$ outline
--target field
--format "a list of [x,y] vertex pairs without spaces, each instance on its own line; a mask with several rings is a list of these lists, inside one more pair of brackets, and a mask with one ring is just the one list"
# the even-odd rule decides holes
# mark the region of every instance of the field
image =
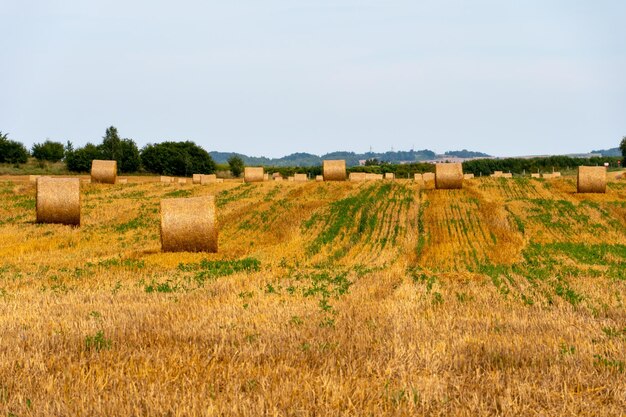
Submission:
[[[35,224],[35,186],[24,177],[0,176],[0,416],[140,415],[347,416],[365,415],[626,415],[626,181],[611,181],[604,195],[578,195],[574,177],[546,180],[484,178],[466,181],[463,190],[431,190],[409,180],[332,183],[269,182],[251,185],[232,180],[207,186],[157,183],[154,178],[133,177],[126,185],[82,184],[82,227]],[[183,196],[216,195],[221,229],[219,254],[160,253],[159,200]]]

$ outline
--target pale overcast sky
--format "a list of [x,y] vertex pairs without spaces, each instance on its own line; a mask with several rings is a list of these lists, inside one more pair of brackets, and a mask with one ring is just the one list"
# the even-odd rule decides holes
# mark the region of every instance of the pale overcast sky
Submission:
[[336,150],[363,152],[428,148],[440,152],[465,148],[503,156],[579,152],[617,146],[626,129],[626,0],[398,0],[245,0],[215,1],[107,0],[0,0],[0,130],[30,146],[47,138],[79,145],[100,141],[107,126],[115,125],[123,137],[133,138],[140,146],[165,140],[193,140],[208,150],[235,151],[251,155],[280,156],[295,152],[323,153]]

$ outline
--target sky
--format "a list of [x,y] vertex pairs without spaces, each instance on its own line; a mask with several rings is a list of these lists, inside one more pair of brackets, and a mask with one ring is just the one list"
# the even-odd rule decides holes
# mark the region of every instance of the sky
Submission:
[[616,147],[626,132],[626,1],[612,0],[334,0],[167,0],[0,0],[0,130],[29,147],[44,140],[71,141],[77,146],[100,142],[108,126],[116,126],[121,136],[134,139],[139,146],[169,140],[191,140],[210,151],[232,151],[257,156],[277,157],[296,152],[323,153],[341,150],[357,152],[420,149],[439,151],[466,149],[502,156],[574,153]]

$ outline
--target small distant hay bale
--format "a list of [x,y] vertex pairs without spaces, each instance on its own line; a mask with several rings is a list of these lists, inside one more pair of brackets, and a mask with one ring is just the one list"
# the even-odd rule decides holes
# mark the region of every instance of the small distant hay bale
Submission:
[[281,178],[281,179],[283,178],[281,174],[279,172],[275,172],[272,174],[272,178],[274,179]]
[[185,178],[178,178],[178,184],[187,184],[187,179]]
[[80,225],[80,182],[78,178],[55,178],[39,177],[36,183],[36,219],[37,223],[57,223],[69,225]]
[[200,184],[203,185],[204,185],[217,182],[217,179],[216,174],[202,174],[200,178]]
[[469,174],[464,174],[464,179],[472,179],[474,178],[474,174],[472,173],[467,173]]
[[264,168],[262,167],[245,167],[244,170],[244,182],[248,183],[253,182],[263,182],[264,180]]
[[292,182],[294,181],[294,176],[288,176],[287,179],[287,181]]
[[160,182],[163,183],[170,183],[171,181],[170,177],[168,176],[160,176]]
[[324,179],[323,175],[316,175],[315,179],[317,182],[321,182],[325,180]]
[[204,197],[161,199],[161,243],[163,252],[218,252],[218,227],[215,200],[214,196],[202,196]]
[[539,178],[542,176],[538,173],[531,173],[531,178]]
[[415,173],[414,176],[414,181],[423,181],[423,175],[420,173]]
[[281,176],[278,176],[274,178],[274,181],[282,181],[285,179]]
[[543,173],[542,176],[542,178],[546,179],[550,179],[553,178],[552,174],[548,173]]
[[394,180],[395,178],[395,174],[393,173],[385,173],[384,175],[384,179],[389,180]]
[[192,177],[192,183],[195,184],[201,184],[201,178],[203,174],[193,174]]
[[91,173],[91,179],[92,183],[96,183],[115,184],[117,176],[117,161],[113,160],[92,160]]
[[126,178],[122,179],[118,179],[117,182],[119,184],[126,184],[128,183],[128,179]]
[[579,166],[577,178],[577,189],[578,193],[606,193],[607,181],[607,171],[605,166],[595,166],[591,167],[587,166]]
[[264,181],[268,181],[269,179],[269,173],[264,173]]
[[365,178],[367,180],[382,180],[383,178],[383,174],[370,173],[366,173]]
[[429,173],[423,173],[422,178],[423,178],[424,186],[427,187],[435,187],[435,173],[427,172]]
[[307,174],[297,173],[295,174],[294,175],[294,181],[297,182],[306,182],[308,179]]
[[219,183],[223,183],[224,181],[224,179],[220,178],[216,179],[216,182]]
[[349,180],[352,181],[362,181],[366,180],[366,173],[362,172],[351,172],[349,175]]
[[439,163],[435,165],[435,185],[436,189],[458,189],[462,188],[464,179],[462,165],[461,163]]
[[503,171],[494,171],[494,173],[490,176],[494,177],[499,178],[497,177],[502,177],[503,173]]
[[346,170],[346,164],[345,160],[323,160],[323,177],[324,181],[345,181],[347,177]]
[[552,175],[553,178],[557,178],[561,177],[561,173],[559,172],[554,172]]
[[509,179],[513,177],[512,174],[513,173],[503,173],[501,176],[501,178],[509,178]]

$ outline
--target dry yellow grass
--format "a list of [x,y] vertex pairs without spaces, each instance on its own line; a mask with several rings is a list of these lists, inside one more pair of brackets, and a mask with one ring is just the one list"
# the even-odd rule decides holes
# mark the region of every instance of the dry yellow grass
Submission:
[[[82,184],[82,228],[34,223],[35,186],[25,177],[0,178],[0,414],[23,416],[78,415],[297,415],[308,416],[401,415],[479,416],[484,415],[622,415],[626,407],[626,316],[624,312],[626,249],[626,183],[610,180],[605,194],[577,195],[575,177],[546,180],[479,178],[467,182],[462,190],[423,189],[414,181],[263,183],[245,184],[235,180],[198,186],[177,187],[154,178],[134,178],[126,186]],[[159,201],[163,198],[196,197],[216,194],[220,223],[220,254],[161,253],[159,238]]]

